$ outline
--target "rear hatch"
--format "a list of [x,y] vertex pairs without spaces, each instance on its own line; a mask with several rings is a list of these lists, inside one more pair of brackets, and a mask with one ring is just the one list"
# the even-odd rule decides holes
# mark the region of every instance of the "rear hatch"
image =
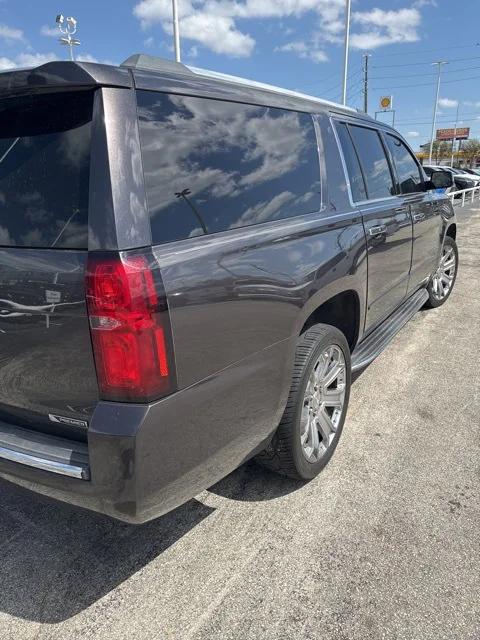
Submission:
[[49,93],[0,99],[0,420],[59,434],[67,434],[82,439],[98,398],[98,389],[85,301],[85,268],[87,259],[90,146],[93,92],[84,90]]

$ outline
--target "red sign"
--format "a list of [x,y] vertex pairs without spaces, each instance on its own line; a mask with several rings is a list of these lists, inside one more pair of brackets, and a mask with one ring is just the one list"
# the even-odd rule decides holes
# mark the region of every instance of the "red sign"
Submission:
[[444,141],[456,139],[458,140],[465,139],[469,139],[470,128],[464,127],[457,127],[456,130],[454,128],[442,129],[437,129],[436,138],[438,140],[442,140]]

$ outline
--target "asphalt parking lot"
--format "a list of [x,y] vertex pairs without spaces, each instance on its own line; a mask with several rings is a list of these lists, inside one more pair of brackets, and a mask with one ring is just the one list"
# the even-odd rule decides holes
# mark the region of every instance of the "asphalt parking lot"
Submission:
[[0,638],[4,640],[84,638],[259,640],[336,639],[480,640],[480,369],[480,206],[459,211],[460,274],[449,302],[440,310],[419,312],[385,351],[354,383],[347,422],[335,458],[317,480],[303,486],[273,475],[249,463],[178,510],[142,527],[132,527],[39,497],[7,483],[0,481]]

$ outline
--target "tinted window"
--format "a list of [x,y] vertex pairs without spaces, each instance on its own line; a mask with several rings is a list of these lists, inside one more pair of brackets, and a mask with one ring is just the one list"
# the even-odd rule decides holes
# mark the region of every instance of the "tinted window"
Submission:
[[319,167],[317,145],[312,119],[308,114],[193,97],[175,96],[152,92],[137,91],[141,143],[147,194],[152,223],[152,236],[156,244],[318,211],[320,207]]
[[342,149],[349,178],[352,195],[354,201],[358,201],[365,200],[367,197],[364,180],[362,175],[360,166],[356,152],[353,146],[352,141],[347,126],[343,123],[337,123],[336,127]]
[[355,126],[348,126],[357,151],[366,181],[367,193],[369,199],[375,199],[392,196],[395,192],[387,159],[378,133],[374,130],[363,127]]
[[90,122],[92,114],[92,95],[89,91],[3,100],[0,104],[0,245],[11,246],[69,248],[86,248],[88,237],[87,227],[90,144]]
[[424,190],[423,182],[417,162],[415,161],[407,147],[396,137],[387,134],[386,139],[387,145],[392,155],[399,183],[401,194],[418,192]]

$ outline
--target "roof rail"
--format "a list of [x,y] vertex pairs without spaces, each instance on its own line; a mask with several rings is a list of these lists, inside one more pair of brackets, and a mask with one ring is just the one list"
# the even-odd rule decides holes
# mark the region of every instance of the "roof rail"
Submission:
[[124,67],[162,72],[167,72],[189,74],[193,73],[187,66],[179,62],[144,54],[134,54],[126,59],[120,66]]
[[286,89],[272,85],[218,72],[202,69],[166,59],[143,54],[133,54],[119,66],[161,72],[167,72],[201,76],[246,86],[287,96],[308,100],[329,106],[343,109],[354,112],[356,111],[354,108],[346,106],[324,99],[299,92]]

